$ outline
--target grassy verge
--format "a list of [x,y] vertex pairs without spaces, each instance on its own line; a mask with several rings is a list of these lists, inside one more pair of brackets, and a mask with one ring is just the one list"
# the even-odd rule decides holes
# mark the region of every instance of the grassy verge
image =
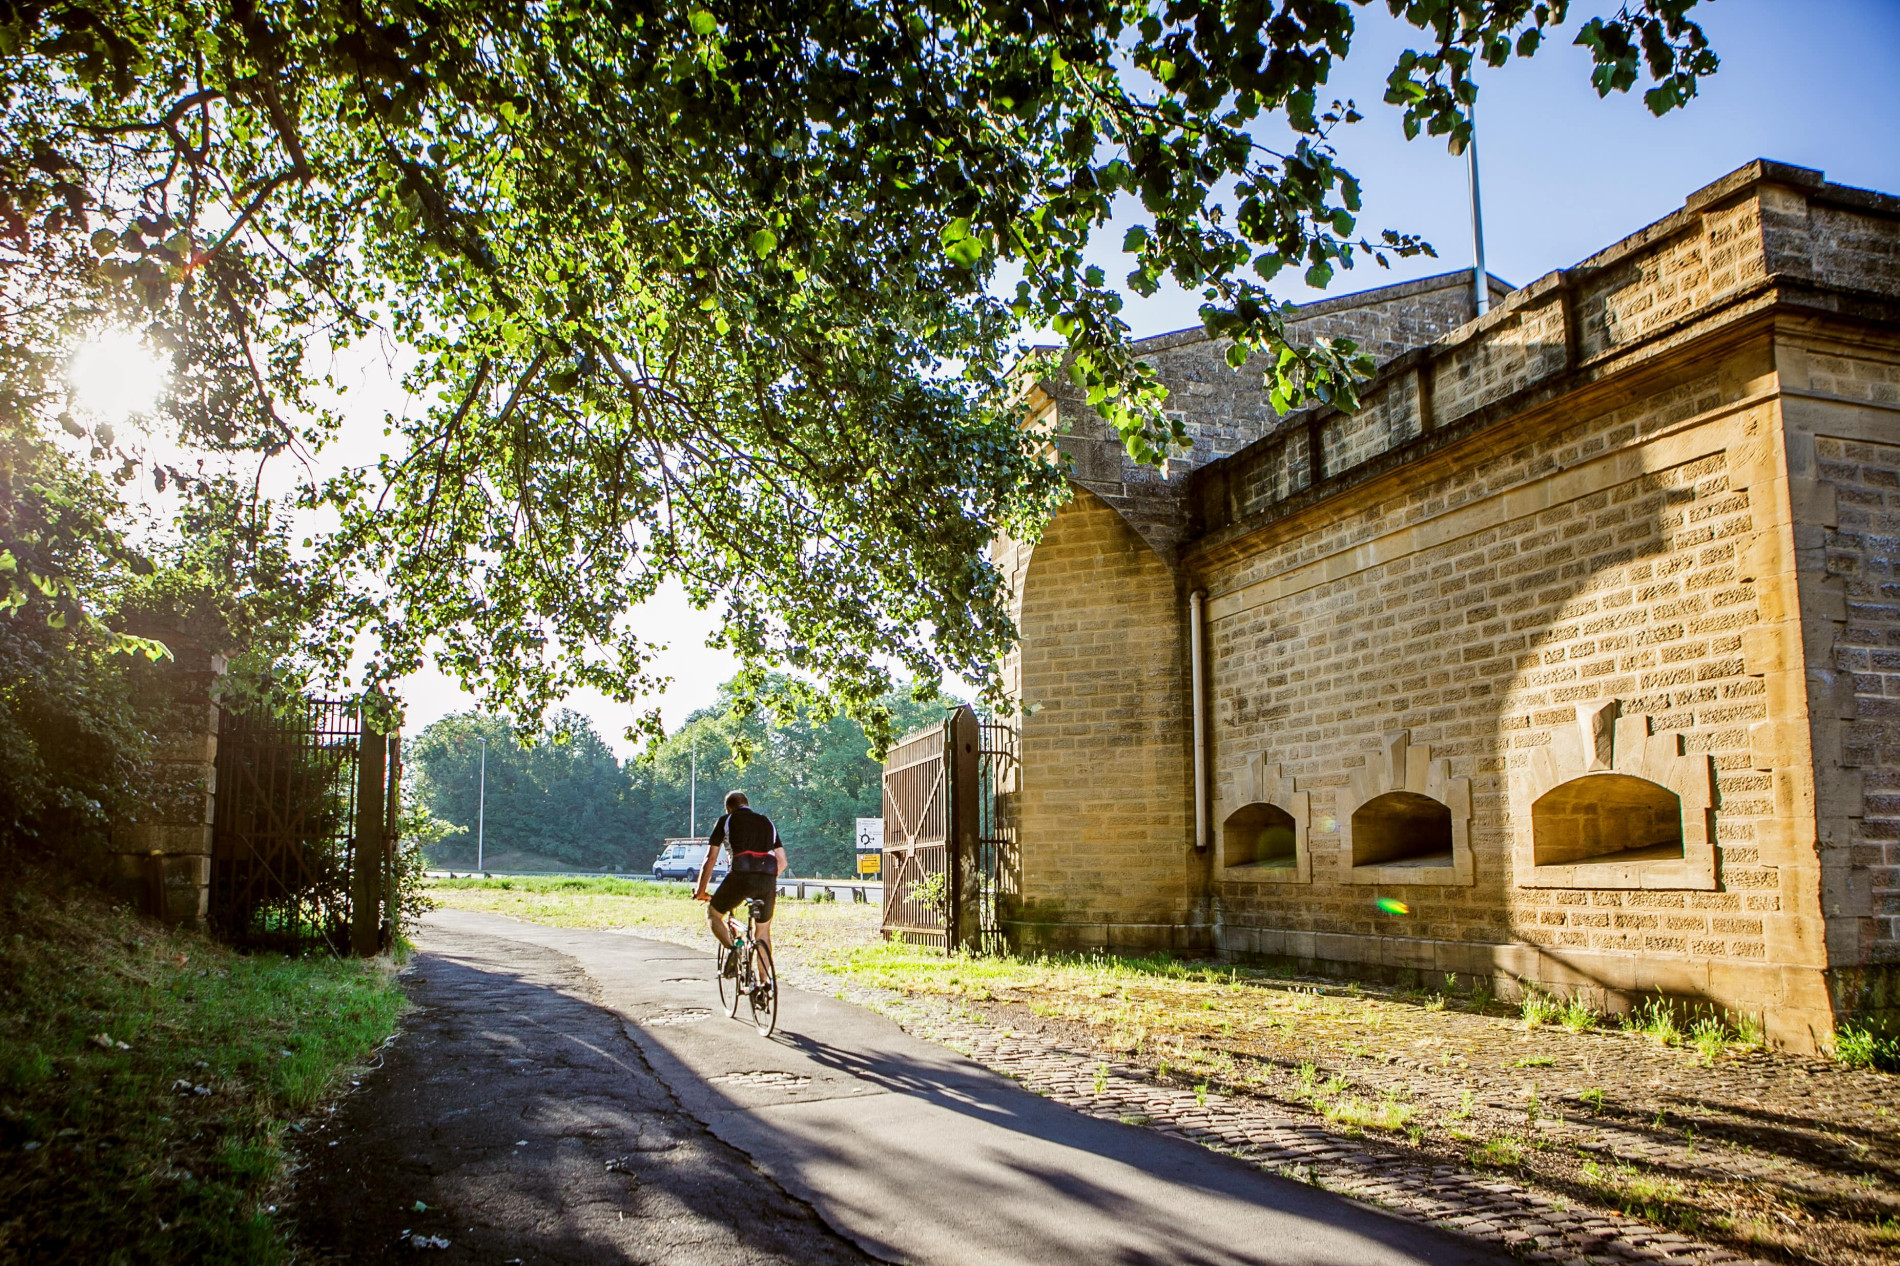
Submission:
[[[482,911],[552,926],[626,929],[656,939],[711,947],[704,904],[691,900],[692,888],[684,884],[664,884],[599,877],[511,877],[490,879],[474,878],[430,881],[427,891],[439,906]],[[808,958],[878,943],[878,905],[779,898],[772,929],[775,948]]]
[[85,1261],[104,1263],[270,1263],[288,1257],[287,1241],[271,1203],[284,1175],[287,1124],[310,1110],[392,1032],[405,1003],[387,964],[236,954],[200,935],[168,930],[89,893],[61,893],[42,876],[31,876],[4,898],[0,940],[0,1262]]

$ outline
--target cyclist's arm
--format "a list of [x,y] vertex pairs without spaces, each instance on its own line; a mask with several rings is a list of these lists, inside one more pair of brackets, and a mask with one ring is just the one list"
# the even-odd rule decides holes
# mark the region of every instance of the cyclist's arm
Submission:
[[777,869],[774,876],[784,874],[788,867],[788,857],[784,846],[775,829],[774,830],[774,840],[773,855],[776,860]]
[[724,841],[726,819],[722,817],[716,824],[708,840],[708,850],[700,872],[695,893],[695,899],[705,898],[708,894],[710,880]]

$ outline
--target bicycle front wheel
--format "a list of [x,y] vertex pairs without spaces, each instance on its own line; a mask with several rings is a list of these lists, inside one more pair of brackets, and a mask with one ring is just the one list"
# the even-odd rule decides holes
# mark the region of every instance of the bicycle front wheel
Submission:
[[775,1030],[778,1012],[779,989],[769,947],[763,943],[755,943],[749,950],[752,957],[752,967],[748,993],[753,1021],[761,1035],[770,1036]]
[[743,984],[744,963],[742,958],[738,974],[729,978],[724,971],[726,955],[730,952],[722,946],[717,949],[715,975],[717,980],[721,1005],[730,1018],[736,1018],[741,1000],[745,990]]

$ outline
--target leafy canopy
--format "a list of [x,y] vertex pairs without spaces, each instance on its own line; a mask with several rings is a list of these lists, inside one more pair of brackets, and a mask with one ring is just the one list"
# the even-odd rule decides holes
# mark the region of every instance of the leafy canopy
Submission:
[[[344,420],[320,395],[335,349],[379,334],[409,347],[424,407],[388,420],[389,451],[372,467],[304,486],[303,502],[336,522],[313,546],[333,585],[311,610],[313,654],[335,672],[369,631],[371,682],[405,674],[433,650],[461,679],[529,716],[576,684],[630,700],[645,689],[653,636],[627,613],[669,579],[725,613],[723,640],[744,658],[748,694],[782,665],[885,733],[890,663],[927,685],[949,672],[987,683],[1014,633],[986,544],[999,530],[1033,537],[1063,486],[1041,437],[1022,434],[1012,405],[1017,335],[1048,328],[1065,339],[1069,370],[1139,458],[1158,463],[1181,437],[1151,371],[1133,356],[1116,286],[1083,252],[1120,198],[1140,204],[1125,285],[1145,295],[1167,278],[1203,293],[1208,328],[1272,359],[1276,408],[1329,399],[1350,408],[1366,361],[1348,341],[1290,348],[1267,283],[1289,267],[1321,286],[1356,257],[1427,249],[1400,231],[1357,237],[1360,193],[1329,138],[1357,112],[1322,95],[1368,4],[1312,0],[931,0],[892,7],[853,0],[365,0],[12,2],[0,8],[0,247],[113,293],[176,363],[172,421],[195,442],[264,458],[319,446]],[[1568,0],[1387,0],[1385,10],[1420,34],[1388,83],[1408,127],[1464,144],[1473,65],[1529,55],[1568,17]],[[1633,0],[1581,26],[1600,94],[1648,81],[1651,110],[1680,106],[1716,63],[1684,0]],[[32,412],[27,390],[7,396],[7,426]],[[1274,150],[1255,134],[1283,122],[1293,142]],[[12,291],[40,286],[6,258]],[[154,471],[196,495],[199,475]]]

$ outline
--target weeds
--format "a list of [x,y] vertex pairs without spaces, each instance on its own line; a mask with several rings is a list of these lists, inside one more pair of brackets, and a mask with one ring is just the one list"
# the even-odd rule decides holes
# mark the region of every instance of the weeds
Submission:
[[1371,1104],[1354,1095],[1320,1105],[1321,1114],[1331,1123],[1351,1127],[1376,1129],[1391,1132],[1403,1131],[1416,1112],[1415,1106],[1390,1098]]
[[1698,1222],[1697,1213],[1686,1197],[1685,1188],[1675,1180],[1624,1164],[1607,1167],[1593,1160],[1586,1160],[1582,1168],[1583,1181],[1602,1199],[1628,1215],[1679,1227],[1693,1228]]
[[1833,1046],[1833,1057],[1844,1067],[1852,1069],[1871,1069],[1890,1072],[1900,1072],[1900,1038],[1880,1036],[1865,1028],[1846,1026],[1836,1030]]
[[1551,1067],[1556,1063],[1555,1059],[1550,1056],[1539,1055],[1526,1057],[1513,1062],[1511,1066],[1522,1068]]
[[1475,1104],[1474,1092],[1468,1088],[1460,1090],[1460,1100],[1458,1108],[1451,1115],[1452,1119],[1468,1119],[1473,1115]]
[[1207,1082],[1203,1081],[1196,1084],[1194,1088],[1194,1093],[1197,1106],[1205,1107],[1207,1102],[1208,1086]]
[[1665,1046],[1676,1046],[1681,1044],[1683,1036],[1675,1010],[1660,998],[1651,998],[1634,1008],[1623,1020],[1626,1030],[1639,1033]]
[[1593,1114],[1599,1115],[1603,1112],[1605,1101],[1605,1092],[1600,1088],[1592,1088],[1581,1092],[1578,1096],[1579,1100],[1591,1109]]
[[1704,1065],[1713,1065],[1717,1056],[1727,1048],[1728,1028],[1721,1019],[1711,1015],[1698,1018],[1690,1029],[1689,1042],[1697,1051]]
[[1479,1147],[1468,1153],[1468,1160],[1474,1167],[1514,1168],[1521,1165],[1523,1160],[1523,1145],[1515,1136],[1501,1135],[1487,1140]]
[[1563,1027],[1574,1033],[1585,1032],[1595,1027],[1599,1022],[1600,1014],[1582,995],[1574,993],[1565,1001],[1558,1018]]
[[1520,1003],[1520,1015],[1527,1029],[1557,1022],[1562,1013],[1560,1005],[1551,995],[1538,990],[1527,990]]

